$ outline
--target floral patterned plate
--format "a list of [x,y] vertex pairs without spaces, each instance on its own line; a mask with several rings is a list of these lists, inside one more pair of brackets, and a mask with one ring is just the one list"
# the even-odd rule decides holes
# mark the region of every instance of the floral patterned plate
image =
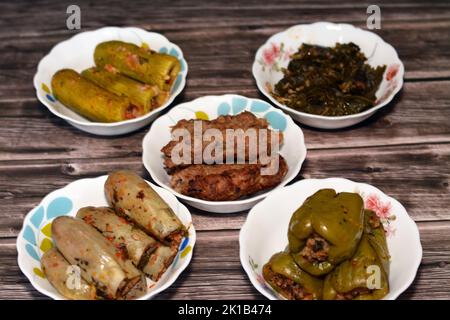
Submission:
[[406,290],[413,281],[422,258],[422,249],[419,232],[415,222],[411,219],[403,206],[396,200],[388,196],[378,189],[370,185],[341,178],[330,178],[328,179],[305,179],[273,192],[265,199],[253,207],[249,213],[247,219],[240,232],[240,259],[243,267],[255,288],[269,299],[278,299],[282,298],[266,282],[262,276],[262,268],[274,253],[284,250],[288,244],[287,235],[289,221],[294,211],[310,196],[320,189],[329,188],[333,189],[337,192],[355,192],[360,194],[365,203],[365,208],[373,210],[380,218],[386,231],[388,247],[391,256],[389,280],[390,292],[384,299],[396,299],[402,292]]
[[[363,121],[372,115],[379,109],[388,104],[399,91],[403,84],[404,67],[397,54],[396,50],[374,33],[346,24],[337,24],[325,22],[318,22],[307,25],[296,25],[269,38],[265,44],[258,49],[253,65],[253,75],[259,89],[271,102],[284,110],[292,116],[294,120],[313,127],[327,129],[335,129],[347,127]],[[305,43],[324,46],[333,46],[337,43],[347,43],[354,42],[368,58],[368,63],[373,66],[383,65],[387,66],[382,82],[376,94],[377,100],[375,106],[363,112],[352,115],[334,117],[317,115],[301,112],[288,107],[278,102],[271,94],[275,85],[282,77],[282,68],[286,68],[290,60],[290,56],[297,51],[301,44]]]
[[[22,229],[19,234],[17,239],[18,263],[21,270],[27,277],[36,290],[54,299],[64,299],[47,280],[41,266],[40,259],[45,252],[53,247],[51,232],[51,224],[54,218],[64,215],[75,216],[79,209],[86,206],[108,206],[104,193],[104,186],[107,176],[101,176],[96,178],[77,180],[62,188],[52,192],[43,199],[40,204],[28,213],[25,218]],[[149,183],[161,197],[165,200],[178,216],[185,226],[189,226],[189,235],[185,237],[180,245],[179,252],[174,261],[158,282],[154,282],[147,278],[148,289],[146,294],[139,299],[143,300],[151,298],[171,285],[188,265],[192,257],[192,253],[196,240],[196,235],[191,216],[187,208],[176,199],[171,193],[164,189]]]
[[[163,35],[138,28],[130,27],[123,28],[117,27],[105,27],[92,31],[82,32],[65,41],[59,43],[39,62],[34,79],[34,85],[38,99],[55,115],[65,120],[72,125],[79,129],[96,135],[111,136],[125,134],[139,129],[153,121],[160,112],[171,104],[176,96],[180,94],[185,85],[188,69],[186,61],[181,50],[177,45],[172,43]],[[173,55],[180,60],[182,68],[171,90],[169,98],[162,106],[138,118],[112,123],[106,123],[94,122],[87,120],[63,105],[56,99],[51,91],[51,80],[54,73],[62,68],[71,68],[79,72],[95,65],[93,55],[96,45],[108,40],[118,40],[133,43],[140,46],[147,46],[156,51]]]
[[302,131],[288,115],[261,100],[247,98],[243,96],[229,94],[220,96],[205,96],[186,103],[180,104],[171,109],[168,113],[160,117],[155,121],[143,140],[143,164],[155,182],[168,190],[187,203],[195,207],[206,211],[220,213],[246,210],[265,197],[270,191],[261,192],[241,200],[229,201],[207,201],[180,194],[170,187],[170,178],[164,169],[163,157],[160,151],[171,139],[170,127],[176,124],[181,119],[195,119],[212,120],[221,115],[234,115],[244,111],[253,112],[258,118],[265,118],[269,123],[271,129],[280,130],[283,134],[284,140],[279,152],[287,160],[288,172],[284,179],[277,188],[281,187],[296,177],[306,156],[306,148]]

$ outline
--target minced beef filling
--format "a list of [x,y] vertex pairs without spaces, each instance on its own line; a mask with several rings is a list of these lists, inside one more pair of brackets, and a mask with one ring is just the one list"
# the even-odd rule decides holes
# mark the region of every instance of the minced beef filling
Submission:
[[283,294],[287,299],[292,300],[313,300],[313,295],[307,292],[301,285],[296,283],[292,280],[274,272],[269,268],[270,278],[270,282],[280,289],[281,289]]
[[380,219],[377,215],[373,214],[369,216],[368,222],[371,227],[375,229],[379,227],[380,227],[381,223]]
[[305,259],[312,263],[317,262],[322,262],[328,259],[328,255],[329,249],[329,245],[325,239],[316,234],[315,234],[308,238],[305,246],[300,253]]
[[370,290],[366,288],[358,288],[346,293],[339,293],[336,295],[336,299],[339,300],[351,300],[358,296],[358,295],[370,292]]

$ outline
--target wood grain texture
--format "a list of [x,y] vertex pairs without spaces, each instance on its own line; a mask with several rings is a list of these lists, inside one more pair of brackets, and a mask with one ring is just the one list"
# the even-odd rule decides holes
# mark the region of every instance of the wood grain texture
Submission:
[[[200,231],[197,235],[197,241],[192,262],[173,285],[156,297],[160,299],[265,299],[252,286],[240,264],[239,257],[238,230],[223,230],[221,231]],[[450,245],[450,222],[424,222],[419,224],[424,254],[422,263],[414,283],[405,293],[401,295],[399,299],[448,299],[448,288],[450,284],[450,253],[447,249]],[[0,241],[0,257],[2,261],[0,265],[2,297],[15,299],[46,298],[34,290],[25,277],[20,272],[17,265],[14,239],[8,238]],[[203,254],[208,251],[208,255]]]
[[[449,1],[398,0],[377,0],[382,12],[382,29],[374,31],[395,47],[406,68],[404,88],[391,104],[360,125],[340,131],[323,131],[302,126],[308,150],[307,160],[296,180],[307,178],[343,177],[372,184],[400,201],[419,225],[424,253],[423,261],[413,285],[402,295],[401,299],[450,299],[450,199],[449,194],[450,172],[450,5]],[[105,138],[83,133],[54,116],[36,100],[32,80],[38,62],[57,43],[77,33],[65,29],[67,1],[27,0],[0,3],[0,120],[0,280],[0,299],[42,299],[18,268],[15,241],[25,215],[48,193],[78,179],[98,176],[119,168],[132,169],[150,180],[141,163],[141,141],[148,128],[121,137]],[[263,2],[259,0],[165,1],[101,1],[77,0],[82,12],[82,32],[109,25],[134,26],[162,33],[181,47],[190,67],[186,88],[173,105],[205,95],[233,93],[264,99],[257,89],[250,72],[256,50],[272,35],[296,24],[320,21],[344,22],[365,28],[367,2],[321,0],[317,1],[290,0]],[[231,214],[213,214],[190,208],[198,234],[198,241],[191,264],[173,286],[157,297],[161,299],[263,299],[251,285],[239,262],[238,232],[246,217],[246,212]]]
[[[389,105],[369,119],[358,125],[348,129],[339,131],[321,131],[302,126],[308,150],[318,149],[360,147],[409,144],[450,142],[450,101],[448,93],[450,89],[450,81],[431,81],[429,82],[414,82],[406,83],[400,95]],[[148,128],[144,128],[135,133],[113,138],[99,137],[82,132],[68,124],[63,120],[55,117],[43,106],[34,100],[28,101],[4,101],[0,101],[0,162],[7,160],[59,159],[132,157],[140,154],[142,150],[141,142]],[[179,102],[188,101],[203,94],[187,88],[182,98],[176,100]],[[234,91],[251,97],[260,97],[255,86],[247,92]],[[33,134],[33,139],[28,138]]]
[[[349,179],[374,185],[400,201],[416,221],[450,220],[450,200],[448,196],[450,171],[450,144],[435,144],[433,145],[414,145],[366,148],[347,148],[311,150],[308,154],[307,159],[297,179],[312,178],[344,177]],[[124,168],[134,170],[151,181],[141,163],[141,157],[134,157],[94,159],[82,159],[46,161],[27,161],[0,163],[0,169],[3,173],[0,177],[0,193],[3,209],[9,214],[0,219],[0,236],[16,236],[21,227],[24,214],[33,208],[47,193],[64,186],[76,179],[94,177],[105,174],[113,170]],[[214,214],[200,211],[194,208],[190,208],[195,215],[193,217],[196,228],[202,230],[239,229],[245,219],[245,213],[225,214]]]
[[[313,3],[292,1],[286,3],[268,4],[252,1],[243,5],[238,1],[222,3],[221,1],[188,3],[163,1],[163,5],[155,1],[96,1],[78,1],[82,14],[82,25],[83,31],[107,25],[136,26],[162,33],[182,48],[190,67],[189,86],[205,93],[220,92],[220,88],[232,91],[244,87],[254,87],[251,71],[251,65],[256,51],[271,35],[296,24],[320,21],[346,22],[365,27],[367,17],[366,10],[368,4],[348,1],[332,5],[326,2]],[[1,4],[0,38],[3,42],[0,51],[0,96],[15,99],[34,97],[32,78],[38,62],[55,44],[77,33],[65,28],[67,2],[61,1],[19,2]],[[450,5],[447,1],[436,2],[431,6],[424,1],[394,2],[385,1],[382,12],[382,29],[376,31],[384,40],[394,45],[405,65],[407,80],[450,76],[449,68],[450,54],[448,47],[450,40]]]

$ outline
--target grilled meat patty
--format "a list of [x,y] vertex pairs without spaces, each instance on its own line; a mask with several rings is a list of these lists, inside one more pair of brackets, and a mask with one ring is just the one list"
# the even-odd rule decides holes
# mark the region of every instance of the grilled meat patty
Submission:
[[282,181],[288,170],[287,164],[285,160],[282,156],[278,156],[279,167],[275,174],[269,175],[262,175],[260,170],[265,167],[260,164],[245,164],[191,165],[183,169],[176,171],[171,177],[171,185],[176,191],[186,195],[206,200],[217,201],[235,200],[255,193],[259,191],[274,187]]
[[[170,173],[194,163],[194,156],[196,152],[203,155],[204,150],[213,143],[220,143],[203,134],[207,129],[218,129],[222,134],[222,146],[223,154],[221,158],[225,163],[227,156],[231,156],[235,159],[247,160],[253,157],[258,158],[258,152],[266,152],[266,154],[270,154],[272,150],[272,136],[275,134],[274,141],[278,141],[278,148],[280,148],[283,140],[283,136],[281,132],[270,130],[267,120],[262,118],[258,118],[252,113],[246,111],[234,116],[224,115],[210,121],[194,119],[188,120],[183,119],[177,122],[172,128],[172,133],[178,129],[185,129],[190,133],[191,141],[185,141],[173,139],[161,149],[164,156],[164,163],[166,170]],[[175,163],[172,158],[173,149],[180,143],[191,144],[187,147],[191,152],[190,159],[190,163],[181,164]],[[234,142],[228,145],[226,135],[226,129],[241,130],[241,134],[245,134],[248,129],[255,129],[255,137],[258,142],[258,148],[250,149],[250,140],[249,135],[229,137]],[[202,126],[202,135],[194,144],[194,125],[195,121],[200,121]],[[259,139],[261,130],[267,130],[266,138],[267,142]],[[238,152],[238,142],[244,138],[243,152]],[[266,144],[266,150],[259,148],[259,146]],[[212,155],[214,159],[218,158],[213,151]],[[183,154],[181,151],[177,154],[182,158]]]

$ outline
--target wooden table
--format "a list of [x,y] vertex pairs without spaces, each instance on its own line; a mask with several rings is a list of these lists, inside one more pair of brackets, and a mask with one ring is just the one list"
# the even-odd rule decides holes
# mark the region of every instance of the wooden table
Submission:
[[[419,226],[424,251],[422,263],[414,283],[400,298],[407,299],[450,299],[450,123],[450,5],[449,1],[381,0],[382,29],[375,31],[396,48],[406,68],[405,83],[401,92],[390,105],[365,122],[353,128],[337,131],[322,131],[302,126],[309,153],[298,179],[311,178],[342,177],[375,185],[401,202]],[[53,115],[37,101],[32,81],[38,61],[57,43],[78,32],[66,30],[66,7],[73,2],[21,1],[0,4],[0,183],[0,298],[27,299],[46,298],[34,289],[18,268],[15,242],[25,214],[40,202],[46,194],[77,179],[98,176],[119,168],[131,169],[150,179],[141,162],[141,141],[148,128],[121,137],[103,138],[83,133]],[[189,65],[188,83],[183,93],[173,105],[205,95],[235,93],[262,99],[250,71],[256,49],[271,35],[295,24],[321,21],[346,22],[365,28],[367,4],[346,0],[339,2],[322,0],[312,3],[296,0],[263,4],[261,0],[211,0],[206,2],[172,1],[140,1],[109,1],[102,4],[78,0],[82,15],[82,31],[109,25],[135,26],[162,33],[182,48]],[[192,209],[194,223],[199,235],[192,262],[173,286],[157,297],[164,299],[259,299],[264,298],[252,286],[240,265],[238,239],[239,230],[246,217],[246,212],[234,214],[213,214]]]

